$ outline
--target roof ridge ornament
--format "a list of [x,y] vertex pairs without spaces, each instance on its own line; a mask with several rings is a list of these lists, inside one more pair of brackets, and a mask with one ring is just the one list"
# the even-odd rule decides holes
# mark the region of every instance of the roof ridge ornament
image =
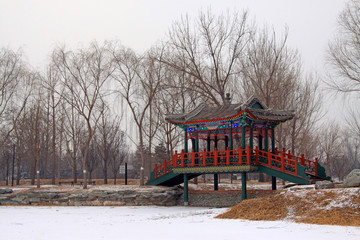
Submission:
[[226,105],[230,105],[231,103],[231,98],[230,93],[226,93],[225,100],[224,104]]

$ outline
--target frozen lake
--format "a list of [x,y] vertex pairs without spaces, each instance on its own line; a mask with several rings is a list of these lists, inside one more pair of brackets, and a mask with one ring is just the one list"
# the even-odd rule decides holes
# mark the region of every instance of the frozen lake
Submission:
[[221,209],[190,207],[14,207],[10,207],[0,207],[0,223],[1,239],[51,240],[64,239],[68,240],[73,239],[101,239],[142,240],[146,239],[167,240],[204,239],[208,240],[237,239],[298,240],[324,239],[331,240],[345,239],[350,240],[360,240],[360,228],[354,227],[331,226],[300,224],[284,221],[255,221],[214,219],[215,216],[227,210]]

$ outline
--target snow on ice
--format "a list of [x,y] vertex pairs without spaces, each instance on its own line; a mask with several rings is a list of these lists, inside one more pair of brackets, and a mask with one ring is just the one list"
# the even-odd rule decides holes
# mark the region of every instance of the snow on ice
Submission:
[[71,240],[88,239],[86,240],[101,239],[141,240],[146,239],[166,240],[203,239],[209,240],[234,239],[265,239],[288,240],[319,239],[336,240],[340,239],[355,240],[360,240],[360,228],[356,227],[330,226],[322,225],[300,224],[287,221],[254,221],[214,219],[215,216],[227,210],[225,209],[190,207],[28,207],[0,207],[0,239],[54,240],[61,239]]

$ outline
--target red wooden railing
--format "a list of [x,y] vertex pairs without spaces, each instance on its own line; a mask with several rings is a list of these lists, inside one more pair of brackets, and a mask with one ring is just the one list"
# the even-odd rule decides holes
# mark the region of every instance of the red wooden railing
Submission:
[[317,163],[318,159],[313,160],[307,159],[302,154],[301,157],[292,155],[290,151],[286,152],[285,149],[280,152],[277,148],[275,154],[270,151],[259,150],[257,146],[254,150],[249,148],[243,149],[241,148],[234,150],[224,150],[206,151],[205,149],[201,152],[195,152],[185,153],[183,149],[180,153],[175,152],[173,159],[166,161],[159,165],[155,164],[155,178],[157,178],[173,171],[173,168],[181,167],[210,166],[224,166],[247,165],[261,165],[293,175],[298,176],[298,162],[306,168],[306,173],[317,176]]

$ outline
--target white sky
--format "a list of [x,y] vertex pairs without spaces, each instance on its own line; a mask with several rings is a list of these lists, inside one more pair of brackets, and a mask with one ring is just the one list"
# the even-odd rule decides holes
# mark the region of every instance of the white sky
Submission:
[[112,39],[119,39],[124,44],[138,51],[144,51],[165,36],[172,23],[183,15],[197,16],[199,10],[211,7],[213,12],[218,13],[235,9],[239,10],[248,9],[251,17],[255,18],[259,26],[265,24],[275,27],[280,35],[286,24],[290,30],[289,45],[298,48],[302,55],[304,63],[309,67],[320,68],[324,59],[325,50],[336,28],[336,18],[345,5],[346,0],[220,0],[216,1],[212,0],[180,0],[93,0],[0,0],[0,47],[22,48],[33,66],[42,68],[45,63],[50,52],[55,44],[64,44],[76,47],[94,40],[102,41]]
[[196,17],[201,9],[211,8],[215,14],[234,9],[241,11],[245,9],[249,10],[250,16],[255,19],[258,26],[266,25],[273,26],[277,30],[277,34],[281,35],[285,26],[289,26],[289,46],[299,49],[306,70],[315,70],[321,74],[325,73],[325,56],[328,42],[334,35],[338,15],[345,5],[346,0],[217,0],[180,0],[51,0],[0,0],[0,47],[9,47],[15,50],[21,47],[30,64],[37,69],[43,70],[49,55],[56,44],[65,44],[71,47],[78,47],[82,44],[85,45],[94,40],[101,42],[105,40],[119,39],[123,44],[139,52],[144,51],[166,36],[167,32],[173,21],[178,20],[181,16],[186,14]]

